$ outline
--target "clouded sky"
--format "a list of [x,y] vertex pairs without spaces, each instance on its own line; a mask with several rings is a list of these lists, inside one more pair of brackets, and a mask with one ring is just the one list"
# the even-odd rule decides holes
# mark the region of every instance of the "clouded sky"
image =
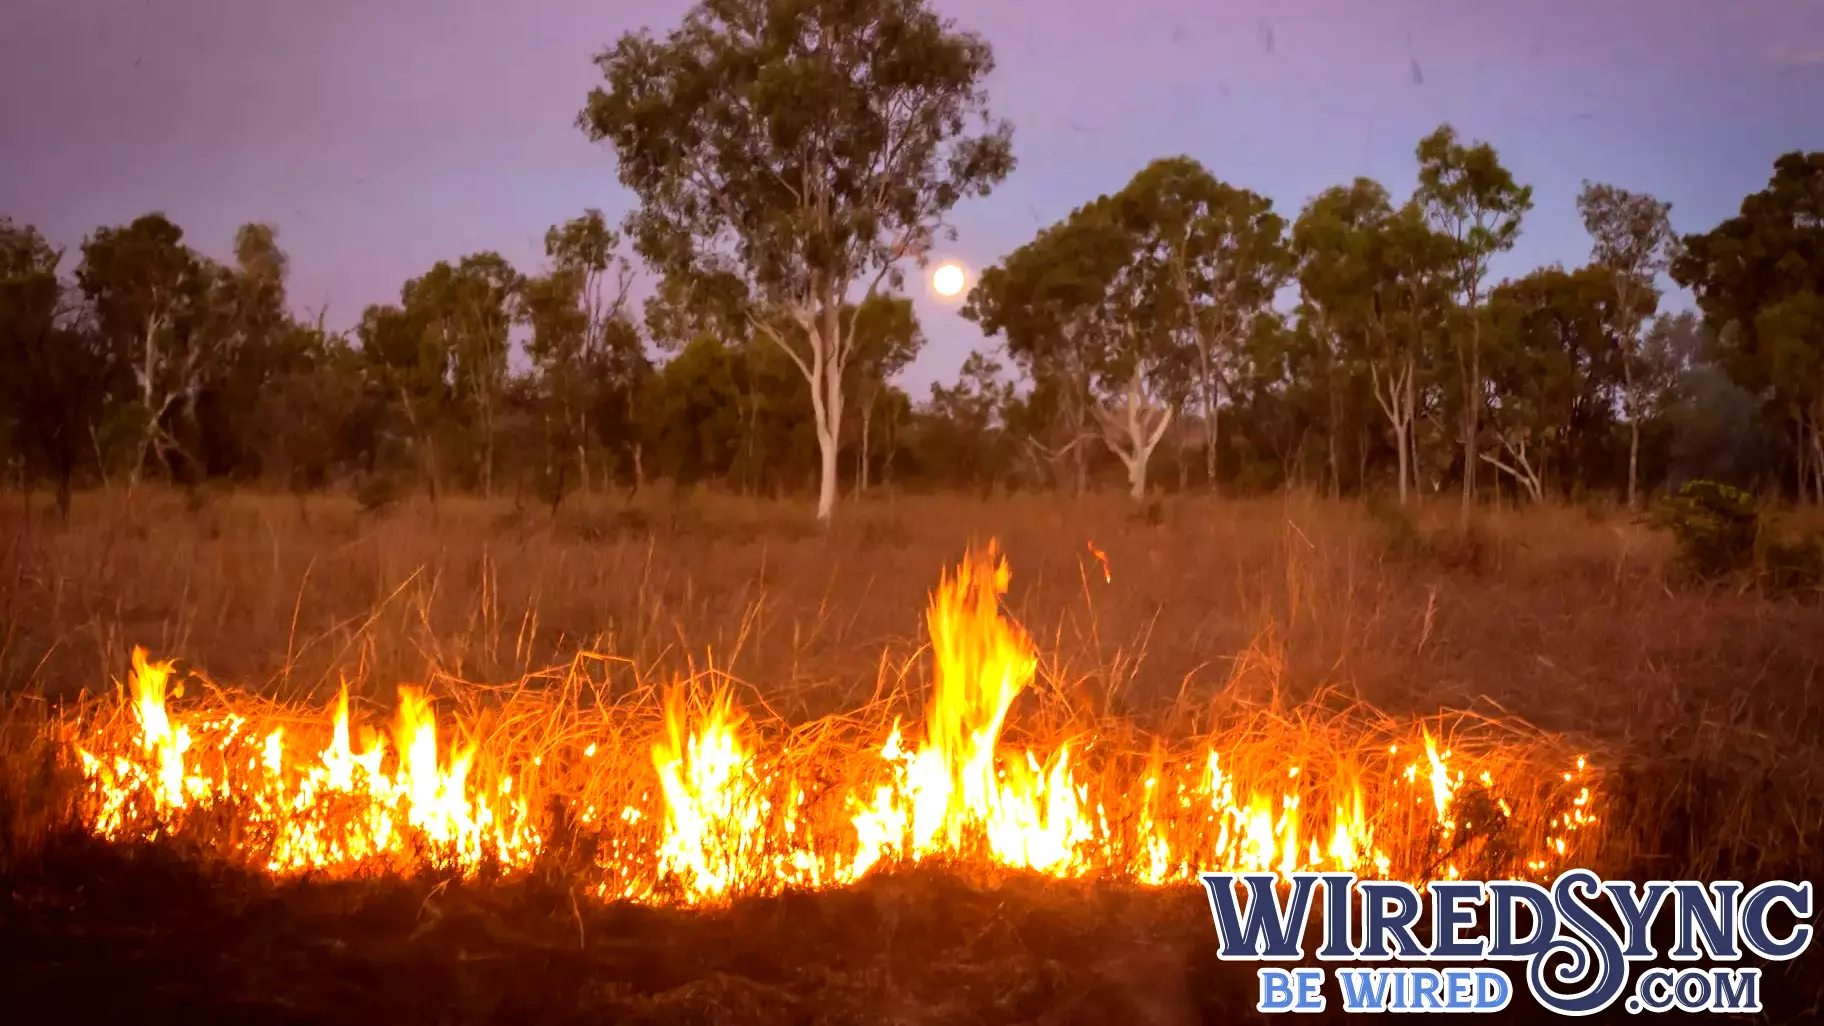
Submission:
[[[957,209],[955,257],[982,267],[1096,194],[1116,189],[1152,157],[1189,153],[1223,179],[1268,194],[1288,217],[1321,188],[1367,174],[1401,197],[1413,184],[1415,141],[1443,121],[1492,144],[1537,198],[1518,248],[1498,270],[1581,261],[1589,250],[1573,205],[1584,177],[1670,199],[1680,231],[1707,230],[1766,182],[1777,154],[1824,147],[1824,0],[1020,0],[938,0],[938,7],[995,45],[994,110],[1015,122],[1016,173],[991,197]],[[629,205],[606,150],[589,143],[573,122],[597,74],[589,58],[626,30],[672,28],[689,4],[684,0],[9,0],[0,7],[0,210],[72,249],[91,228],[163,209],[202,251],[226,258],[239,223],[273,221],[292,260],[292,297],[301,309],[327,304],[331,325],[345,326],[438,260],[496,248],[527,272],[539,268],[544,229],[595,205],[617,220]],[[915,391],[954,372],[980,332],[917,290],[931,347],[908,376]]]

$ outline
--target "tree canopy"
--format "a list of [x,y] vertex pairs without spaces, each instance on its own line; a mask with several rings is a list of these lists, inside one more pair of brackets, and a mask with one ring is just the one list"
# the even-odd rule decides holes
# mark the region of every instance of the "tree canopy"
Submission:
[[[610,152],[633,204],[619,222],[591,208],[546,228],[542,256],[519,268],[498,250],[448,254],[335,331],[326,312],[296,309],[281,229],[250,222],[227,238],[197,240],[156,210],[59,247],[28,223],[0,218],[0,453],[9,487],[51,487],[65,513],[81,487],[234,481],[293,489],[344,488],[379,506],[414,488],[433,499],[461,490],[561,505],[571,494],[635,493],[651,478],[772,495],[813,493],[826,522],[839,494],[933,488],[1240,492],[1300,488],[1411,500],[1455,490],[1462,504],[1611,494],[1629,503],[1698,475],[1824,504],[1824,153],[1789,152],[1729,219],[1680,235],[1669,203],[1620,184],[1586,182],[1574,209],[1590,236],[1587,256],[1496,278],[1496,256],[1513,250],[1535,201],[1490,143],[1466,140],[1447,124],[1418,140],[1410,181],[1344,180],[1287,209],[1192,154],[1161,155],[989,261],[956,311],[983,334],[973,353],[931,347],[909,275],[953,237],[951,212],[997,188],[1015,169],[1011,126],[989,111],[990,45],[918,0],[702,0],[665,32],[630,32],[601,52],[577,124]],[[1695,312],[1662,293],[1668,277],[1696,298]]]
[[902,261],[924,256],[948,211],[964,198],[986,195],[1013,167],[1010,125],[990,120],[982,81],[994,67],[989,45],[937,16],[922,0],[703,0],[662,41],[646,32],[628,34],[596,59],[607,84],[592,91],[579,120],[590,137],[613,147],[621,182],[639,199],[626,227],[642,260],[690,302],[711,293],[734,302],[754,329],[784,349],[807,381],[822,461],[818,518],[832,517],[847,369],[855,350],[854,322],[842,315],[859,287],[863,306],[879,289],[903,287]]

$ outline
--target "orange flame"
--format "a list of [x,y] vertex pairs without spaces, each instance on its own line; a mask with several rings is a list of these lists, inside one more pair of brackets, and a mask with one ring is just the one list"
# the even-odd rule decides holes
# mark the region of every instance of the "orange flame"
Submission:
[[[668,691],[661,734],[650,747],[655,810],[633,801],[612,816],[590,803],[570,810],[571,819],[601,835],[598,892],[608,897],[696,904],[748,892],[847,884],[882,865],[940,857],[1064,877],[1109,873],[1154,885],[1189,879],[1198,871],[1330,869],[1422,880],[1439,871],[1454,878],[1477,857],[1517,858],[1535,875],[1568,865],[1594,818],[1594,783],[1581,756],[1573,772],[1517,789],[1501,782],[1526,767],[1495,750],[1468,762],[1421,726],[1424,763],[1394,764],[1406,737],[1367,746],[1290,748],[1267,737],[1174,750],[1157,744],[1142,766],[1097,749],[1096,736],[1042,748],[1005,744],[1002,736],[1020,696],[1032,688],[1040,661],[1031,637],[999,610],[1011,575],[993,544],[942,577],[927,609],[934,677],[921,738],[909,738],[896,720],[863,760],[836,765],[828,755],[769,747],[726,689]],[[280,725],[262,733],[240,712],[174,720],[165,703],[173,666],[134,649],[131,682],[134,733],[94,726],[75,748],[90,786],[85,809],[91,829],[105,838],[127,838],[202,827],[205,811],[228,812],[238,825],[222,843],[275,873],[402,866],[423,858],[469,875],[487,866],[523,870],[546,849],[520,781],[542,772],[539,754],[469,742],[447,749],[426,692],[401,686],[390,751],[383,735],[354,750],[346,687],[330,712],[327,748],[306,758]],[[1541,833],[1482,848],[1480,839],[1528,802]],[[1457,822],[1463,808],[1497,808],[1499,823]],[[581,757],[600,760],[592,739]]]
[[[469,795],[468,778],[475,750],[466,746],[445,763],[439,761],[436,722],[427,697],[415,688],[403,687],[394,735],[399,751],[391,770],[383,769],[384,741],[357,755],[351,750],[346,689],[339,696],[333,714],[330,745],[311,764],[289,759],[282,727],[266,734],[243,762],[235,756],[247,748],[248,719],[234,714],[192,725],[212,739],[203,758],[189,758],[191,724],[172,728],[163,702],[173,663],[149,661],[143,649],[134,648],[131,685],[145,759],[137,761],[120,752],[105,760],[79,745],[76,749],[96,799],[90,826],[104,838],[147,835],[191,806],[234,805],[247,822],[242,848],[263,854],[267,869],[278,872],[356,865],[378,857],[410,857],[414,837],[428,845],[435,861],[472,871],[491,859],[508,866],[527,864],[540,843],[522,802],[511,799],[511,776],[498,781],[499,808],[484,795]],[[135,820],[154,829],[131,829]],[[134,806],[146,804],[150,809],[138,815]]]
[[1106,554],[1091,541],[1088,544],[1088,549],[1100,564],[1105,578],[1105,582],[1112,583],[1112,576]]
[[896,724],[880,754],[894,766],[893,783],[878,790],[853,820],[862,845],[850,872],[858,874],[889,854],[909,859],[941,852],[965,853],[982,844],[995,863],[1062,874],[1077,865],[1079,843],[1090,835],[1083,793],[1071,785],[1067,745],[1042,762],[1029,749],[999,759],[999,738],[1013,700],[1031,683],[1037,667],[1037,654],[1024,631],[1000,616],[998,602],[1010,581],[1010,571],[991,544],[983,558],[964,561],[954,578],[944,577],[927,615],[935,664],[935,689],[928,711],[926,744],[914,753],[905,750]]

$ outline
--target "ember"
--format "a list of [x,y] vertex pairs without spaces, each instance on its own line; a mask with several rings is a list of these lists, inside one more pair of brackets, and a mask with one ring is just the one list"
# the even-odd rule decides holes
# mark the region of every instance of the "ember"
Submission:
[[166,701],[175,668],[134,650],[129,718],[94,719],[72,739],[88,788],[85,811],[90,829],[110,840],[189,833],[275,873],[346,873],[429,864],[465,874],[523,871],[550,853],[554,816],[590,840],[592,885],[602,897],[691,905],[790,887],[839,887],[884,864],[933,858],[1068,877],[1108,875],[1154,885],[1190,879],[1200,870],[1342,870],[1414,881],[1446,877],[1548,876],[1592,854],[1596,778],[1583,757],[1551,766],[1550,746],[1462,718],[1401,726],[1359,709],[1288,719],[1264,714],[1205,738],[1132,744],[1132,733],[1113,723],[1056,731],[1049,743],[1016,744],[1006,735],[1017,699],[1031,691],[1040,661],[1032,639],[1000,611],[1010,572],[992,545],[943,578],[927,613],[935,679],[920,731],[885,717],[766,730],[743,713],[726,686],[690,681],[670,690],[658,709],[609,709],[593,732],[572,728],[559,740],[534,745],[517,733],[468,731],[473,740],[452,746],[423,690],[402,686],[392,738],[367,730],[355,745],[346,688],[328,715],[295,725],[243,696],[217,696],[222,710],[173,711]]

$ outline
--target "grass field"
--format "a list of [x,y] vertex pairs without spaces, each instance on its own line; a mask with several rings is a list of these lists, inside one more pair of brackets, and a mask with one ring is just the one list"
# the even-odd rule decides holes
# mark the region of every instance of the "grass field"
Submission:
[[[909,497],[849,505],[831,534],[816,531],[805,508],[702,493],[545,511],[468,499],[364,513],[347,499],[217,495],[82,496],[68,525],[5,505],[0,568],[0,683],[10,694],[0,828],[8,927],[0,933],[0,985],[16,1001],[60,1001],[76,1020],[134,1012],[137,1021],[654,1022],[1191,1022],[1255,1016],[1252,967],[1216,964],[1207,906],[1196,889],[1051,882],[917,866],[830,892],[744,899],[727,908],[690,911],[593,902],[549,872],[498,887],[421,878],[278,884],[170,845],[104,846],[70,830],[45,770],[44,723],[83,689],[111,694],[135,644],[281,702],[328,703],[345,677],[359,700],[386,708],[396,683],[429,681],[438,694],[527,680],[586,654],[594,693],[620,696],[713,667],[735,679],[742,703],[788,725],[866,707],[891,686],[917,691],[928,593],[969,544],[997,537],[1014,572],[1006,608],[1038,642],[1040,689],[1054,706],[1171,738],[1243,715],[1290,720],[1312,701],[1360,701],[1398,718],[1454,709],[1523,721],[1588,757],[1604,774],[1603,872],[1632,879],[1811,878],[1824,860],[1823,614],[1817,606],[1681,580],[1667,538],[1615,511],[1487,511],[1468,537],[1446,529],[1454,508],[1403,514],[1314,500],[1168,500],[1148,517],[1113,499]],[[1765,999],[1791,1022],[1817,1007],[1817,961],[1770,969]]]

